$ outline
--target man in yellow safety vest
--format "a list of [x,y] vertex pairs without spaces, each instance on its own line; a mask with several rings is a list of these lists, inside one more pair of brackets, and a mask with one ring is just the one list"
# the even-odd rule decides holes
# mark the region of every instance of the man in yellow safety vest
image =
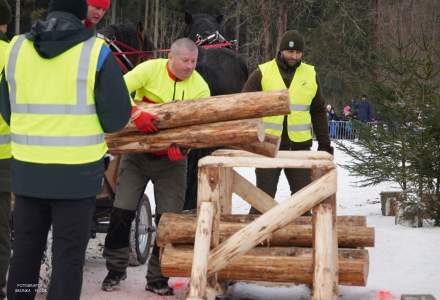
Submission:
[[[178,146],[171,146],[165,151],[153,153],[137,154],[127,154],[122,157],[114,205],[110,219],[110,223],[105,243],[104,254],[106,258],[106,266],[109,271],[102,284],[102,290],[111,291],[126,277],[126,270],[129,260],[129,246],[130,226],[134,218],[138,203],[142,196],[149,181],[153,182],[156,206],[155,219],[157,225],[162,214],[166,212],[179,212],[183,209],[186,185],[186,172],[187,164],[186,155]],[[168,59],[153,59],[140,64],[124,76],[129,92],[135,92],[135,101],[145,101],[156,104],[209,97],[210,93],[208,85],[195,69],[198,55],[198,50],[194,42],[186,38],[182,38],[172,44]],[[162,295],[172,295],[173,291],[168,285],[168,278],[161,275],[159,260],[159,249],[155,243],[148,265],[146,290]],[[156,116],[132,106],[132,118],[139,131],[148,134],[158,131],[154,123]]]
[[[318,142],[318,150],[326,151],[333,155],[333,148],[330,144],[325,106],[320,90],[316,72],[314,66],[302,62],[304,47],[304,40],[300,33],[294,30],[285,32],[280,42],[278,54],[274,59],[260,65],[250,76],[243,89],[244,92],[289,89],[291,112],[288,116],[275,116],[263,118],[266,133],[281,137],[280,150],[310,150],[312,143],[312,127]],[[279,177],[282,169],[256,169],[256,176],[257,186],[271,196],[275,197]],[[306,169],[284,169],[292,194],[299,190],[310,182],[310,172]],[[251,213],[257,213],[257,209],[251,208]]]
[[38,288],[39,269],[49,230],[52,225],[53,232],[53,268],[47,299],[80,299],[85,251],[90,235],[92,218],[95,208],[96,195],[101,191],[105,166],[104,158],[107,148],[104,139],[104,133],[118,131],[128,123],[131,108],[129,95],[121,73],[108,47],[102,39],[97,38],[94,31],[85,27],[83,22],[87,15],[87,0],[51,0],[47,18],[37,22],[29,33],[17,36],[12,40],[6,54],[5,67],[0,85],[0,112],[6,122],[10,125],[12,158],[11,165],[11,187],[15,195],[14,224],[15,239],[7,286],[8,299],[34,299]]

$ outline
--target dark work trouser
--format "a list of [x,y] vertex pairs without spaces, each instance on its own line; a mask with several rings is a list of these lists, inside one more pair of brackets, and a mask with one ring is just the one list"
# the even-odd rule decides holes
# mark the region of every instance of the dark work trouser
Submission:
[[[106,259],[106,266],[109,271],[116,271],[121,272],[125,271],[128,266],[129,258],[129,245],[130,225],[134,218],[137,205],[143,194],[147,183],[151,180],[154,185],[154,190],[156,206],[156,220],[158,223],[158,216],[165,212],[179,212],[183,209],[186,184],[186,172],[187,164],[186,160],[180,161],[171,161],[166,157],[156,157],[146,154],[131,154],[123,156],[119,173],[116,191],[116,197],[111,217],[109,229],[106,238],[104,251],[104,255]],[[169,279],[162,276],[160,271],[159,252],[155,242],[148,264],[147,281],[150,282],[166,280]]]
[[8,281],[8,300],[23,299],[34,299],[38,288],[39,274],[42,256],[46,245],[48,232],[52,224],[53,229],[52,274],[47,299],[53,300],[66,299],[80,299],[85,253],[90,234],[92,216],[95,206],[95,197],[80,199],[42,199],[16,195],[14,214],[14,230],[15,236],[13,253]]
[[[9,266],[10,250],[10,230],[9,226],[10,214],[10,205],[11,201],[10,192],[0,192],[0,289],[2,289],[6,284],[6,274]],[[0,298],[2,298],[2,292],[0,291]]]

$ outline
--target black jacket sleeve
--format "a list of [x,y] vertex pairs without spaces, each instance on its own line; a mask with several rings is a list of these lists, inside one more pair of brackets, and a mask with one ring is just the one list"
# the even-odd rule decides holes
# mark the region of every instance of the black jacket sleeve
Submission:
[[99,120],[104,132],[109,133],[115,132],[122,129],[128,122],[131,111],[131,106],[130,97],[124,80],[121,72],[112,54],[110,54],[106,59],[97,75],[95,83],[95,101]]
[[242,90],[242,92],[251,92],[262,91],[261,81],[262,77],[262,74],[259,68],[256,68],[251,74],[245,84]]
[[328,122],[325,109],[325,103],[322,96],[320,89],[320,85],[317,77],[316,80],[318,85],[317,92],[311,104],[310,111],[313,127],[314,132],[320,148],[326,149],[330,146],[330,142],[328,128]]
[[10,107],[9,92],[7,83],[5,77],[4,70],[3,70],[0,83],[0,111],[1,115],[5,121],[9,126],[10,122],[10,113],[11,115]]

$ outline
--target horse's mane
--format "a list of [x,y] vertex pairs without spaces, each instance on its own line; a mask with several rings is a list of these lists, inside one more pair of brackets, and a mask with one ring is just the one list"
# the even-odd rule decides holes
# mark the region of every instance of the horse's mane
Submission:
[[153,43],[148,36],[144,33],[144,44],[139,46],[138,34],[137,27],[133,24],[129,23],[127,24],[120,24],[110,25],[106,27],[99,30],[99,32],[111,40],[116,40],[128,45],[136,49],[140,49],[148,51],[150,50],[154,50],[154,47]]

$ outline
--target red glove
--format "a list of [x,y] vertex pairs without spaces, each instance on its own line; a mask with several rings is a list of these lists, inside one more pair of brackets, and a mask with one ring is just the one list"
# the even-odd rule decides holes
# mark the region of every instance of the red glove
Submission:
[[131,118],[132,120],[139,132],[144,133],[153,133],[159,131],[159,129],[155,126],[153,122],[160,119],[158,116],[141,110],[137,107],[133,105],[131,113]]
[[168,158],[172,161],[176,161],[183,160],[185,159],[188,152],[189,151],[181,151],[180,147],[176,145],[170,145],[167,150]]

